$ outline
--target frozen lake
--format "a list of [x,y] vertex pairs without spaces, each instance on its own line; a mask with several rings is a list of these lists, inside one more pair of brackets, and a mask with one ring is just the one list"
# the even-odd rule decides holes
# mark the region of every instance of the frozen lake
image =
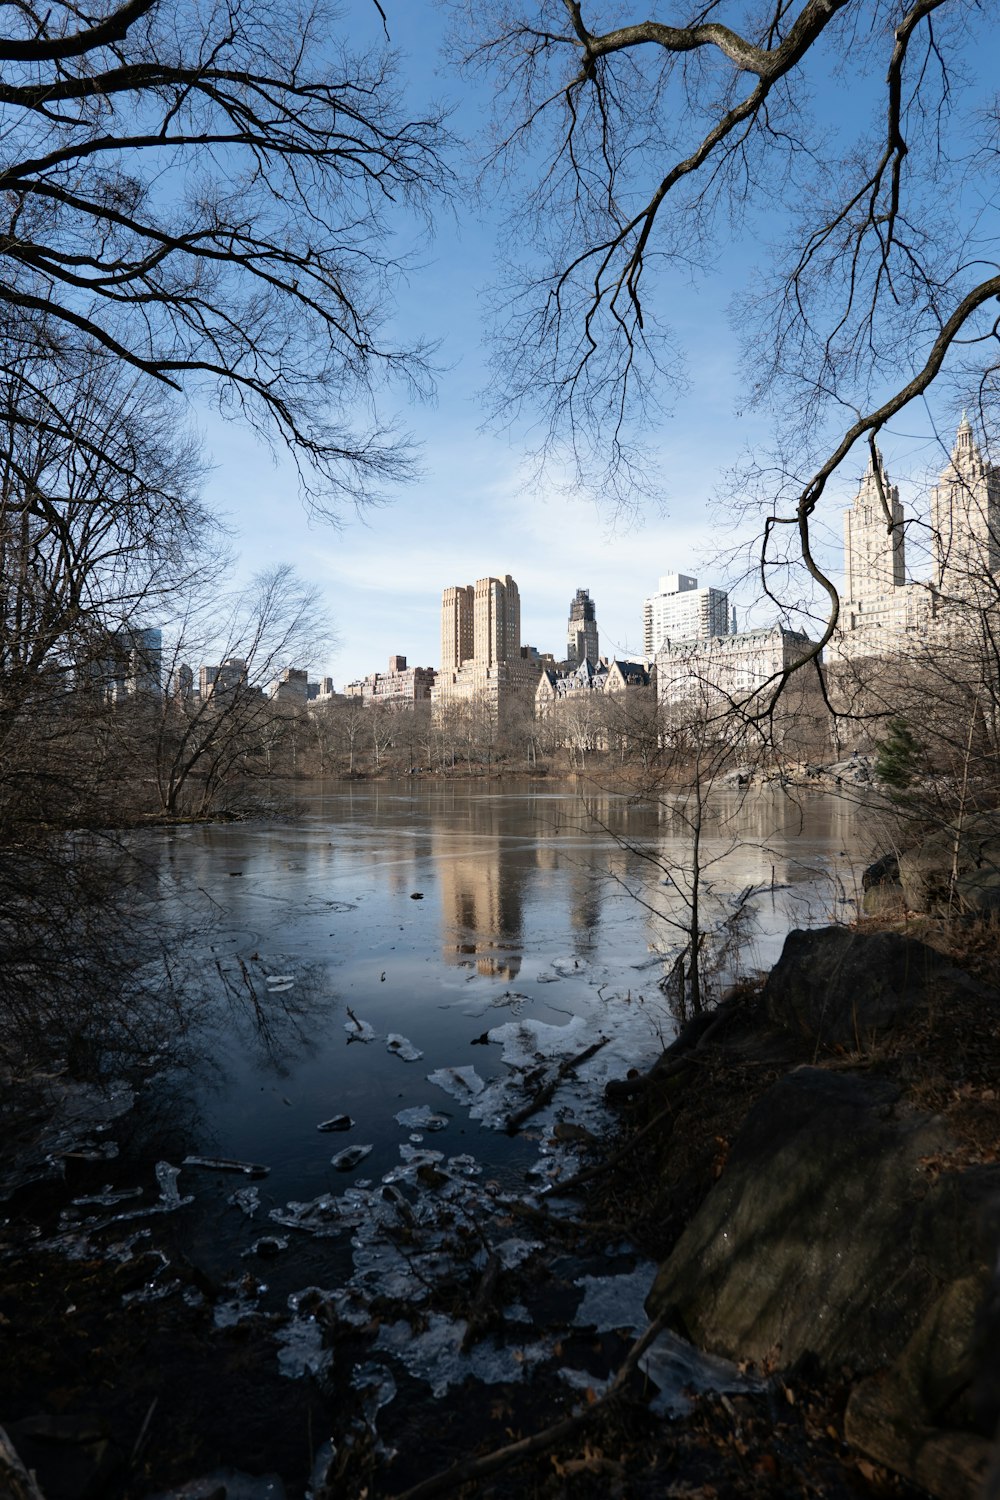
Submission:
[[[536,1368],[575,1391],[593,1385],[594,1372],[563,1352],[563,1325],[628,1339],[640,1331],[654,1267],[625,1242],[598,1247],[587,1261],[564,1255],[540,1226],[575,1210],[546,1188],[577,1165],[565,1141],[577,1127],[606,1139],[618,1122],[602,1105],[605,1081],[649,1066],[677,1027],[659,982],[670,972],[685,926],[691,835],[675,806],[563,786],[470,783],[334,786],[300,791],[296,816],[282,821],[147,830],[133,840],[162,951],[145,976],[171,977],[164,1008],[172,1030],[136,1085],[97,1096],[44,1159],[57,1182],[36,1230],[22,1214],[20,1233],[71,1256],[134,1266],[129,1301],[182,1303],[221,1332],[251,1322],[281,1377],[312,1375],[361,1401],[372,1425],[405,1376],[437,1396],[470,1377],[487,1385],[529,1379]],[[771,964],[788,929],[850,914],[872,848],[849,801],[759,788],[718,797],[702,829],[702,916],[732,938],[708,988]],[[683,1410],[683,1386],[744,1380],[662,1333],[646,1358],[660,1412]],[[475,1287],[489,1259],[525,1294],[503,1305],[499,1326],[466,1347],[467,1326],[444,1287]],[[324,1327],[356,1339],[361,1354],[336,1368]],[[507,1125],[549,1083],[552,1096],[516,1130]]]
[[[373,1147],[356,1174],[376,1178],[399,1162],[399,1146],[421,1131],[413,1109],[435,1115],[435,1145],[475,1153],[493,1173],[521,1170],[536,1153],[497,1129],[525,1098],[511,1069],[544,1055],[561,1061],[604,1035],[610,1042],[557,1091],[551,1110],[591,1123],[604,1079],[650,1062],[676,1026],[658,985],[677,951],[690,835],[665,806],[535,783],[340,785],[301,795],[295,821],[158,830],[142,842],[167,903],[168,950],[173,978],[187,998],[189,1066],[170,1079],[173,1105],[161,1118],[173,1152],[246,1159],[269,1167],[265,1196],[269,1203],[343,1189],[346,1175],[330,1166],[336,1152],[354,1144]],[[868,851],[849,802],[812,795],[797,802],[777,791],[756,789],[742,801],[723,796],[704,839],[707,918],[718,922],[752,886],[734,965],[746,972],[770,964],[788,927],[823,922],[853,897]],[[355,1122],[347,1132],[321,1132],[317,1127],[339,1115]]]

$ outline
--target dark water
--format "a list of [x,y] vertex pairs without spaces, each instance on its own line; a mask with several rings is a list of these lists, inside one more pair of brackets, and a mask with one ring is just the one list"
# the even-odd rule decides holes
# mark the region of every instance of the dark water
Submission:
[[[330,1157],[349,1143],[371,1144],[374,1150],[354,1175],[375,1178],[397,1162],[399,1146],[414,1132],[394,1119],[401,1110],[424,1104],[448,1116],[447,1149],[475,1152],[495,1173],[522,1169],[532,1149],[471,1118],[461,1101],[427,1080],[439,1068],[474,1066],[485,1084],[511,1075],[498,1045],[474,1045],[486,1031],[512,1021],[541,1023],[534,1036],[540,1051],[570,1025],[576,1051],[604,1030],[615,1040],[582,1076],[594,1087],[629,1063],[649,1063],[675,1024],[658,986],[679,943],[690,832],[663,805],[635,805],[612,795],[521,785],[421,784],[411,787],[339,785],[303,794],[294,821],[178,829],[148,836],[142,849],[169,898],[163,930],[173,977],[186,996],[188,1067],[149,1087],[150,1154],[190,1153],[246,1159],[269,1167],[265,1200],[306,1199],[345,1185]],[[742,803],[722,798],[705,838],[705,910],[709,923],[725,916],[748,886],[752,918],[718,980],[771,963],[789,926],[824,921],[852,896],[867,850],[852,805],[816,796],[802,802],[760,789]],[[347,1135],[320,1133],[316,1125],[342,1112],[356,1121]],[[408,1063],[386,1043],[400,1036],[423,1055]],[[368,1044],[358,1041],[351,1014],[376,1034]]]
[[[616,1125],[602,1104],[605,1081],[650,1064],[677,1028],[663,989],[689,916],[691,833],[676,805],[544,785],[419,784],[412,787],[335,785],[301,793],[295,816],[281,821],[146,831],[134,841],[160,942],[143,978],[162,987],[173,1033],[147,1065],[132,1109],[127,1087],[107,1126],[92,1122],[48,1160],[64,1172],[33,1229],[31,1203],[17,1208],[22,1231],[71,1255],[130,1262],[138,1284],[127,1297],[203,1308],[206,1284],[191,1285],[191,1267],[208,1277],[210,1313],[218,1329],[274,1312],[276,1333],[261,1355],[285,1376],[322,1375],[331,1357],[305,1289],[312,1287],[339,1326],[366,1327],[373,1361],[338,1373],[355,1390],[374,1380],[386,1405],[403,1370],[438,1396],[470,1376],[486,1385],[525,1378],[542,1366],[576,1389],[594,1377],[562,1354],[562,1317],[541,1321],[517,1302],[503,1308],[503,1329],[464,1350],[465,1323],[434,1309],[433,1286],[480,1275],[487,1250],[528,1285],[536,1267],[557,1264],[515,1210],[576,1164],[554,1126],[581,1127],[604,1138]],[[718,797],[705,818],[700,889],[702,925],[718,935],[706,958],[709,990],[774,961],[786,930],[848,913],[872,844],[848,801],[762,790]],[[564,1273],[575,1328],[624,1336],[640,1329],[654,1268],[623,1243]],[[690,1359],[671,1345],[651,1374],[667,1410],[691,1378]],[[565,1074],[547,1105],[511,1134],[506,1123],[562,1065]],[[256,1165],[258,1176],[187,1160],[190,1156]],[[366,1148],[359,1162],[342,1171],[334,1159],[347,1147]],[[572,1200],[546,1196],[547,1214],[573,1213]],[[341,1114],[352,1122],[344,1132],[317,1129]],[[401,1309],[421,1309],[420,1333]]]

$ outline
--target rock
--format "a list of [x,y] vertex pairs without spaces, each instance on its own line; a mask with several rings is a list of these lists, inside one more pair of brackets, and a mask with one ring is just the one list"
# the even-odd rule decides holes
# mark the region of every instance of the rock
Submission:
[[911,1234],[929,1187],[919,1161],[951,1142],[944,1125],[927,1115],[896,1115],[898,1092],[888,1081],[804,1067],[783,1078],[752,1109],[730,1152],[728,1164],[660,1270],[646,1305],[651,1317],[675,1309],[683,1332],[710,1352],[762,1362],[778,1350],[785,1365],[810,1352],[828,1367],[872,1371],[896,1358],[941,1285],[913,1249]]
[[904,916],[907,908],[904,891],[899,882],[886,882],[873,885],[863,891],[862,910],[865,916],[890,919]]
[[850,1444],[943,1500],[974,1500],[981,1495],[1000,1412],[1000,1275],[994,1274],[1000,1231],[1000,1165],[977,1166],[931,1178],[925,1160],[945,1160],[955,1141],[942,1120],[904,1108],[897,1087],[886,1079],[802,1066],[782,1079],[752,1108],[730,1151],[727,1166],[661,1267],[646,1304],[650,1317],[665,1313],[697,1344],[732,1359],[790,1365],[809,1356],[822,1370],[864,1377],[851,1393],[844,1432]]
[[989,1440],[962,1432],[943,1430],[914,1422],[913,1417],[895,1405],[895,1395],[890,1377],[883,1382],[877,1379],[863,1384],[852,1398],[845,1417],[845,1438],[853,1446],[903,1475],[940,1500],[983,1500],[983,1486],[993,1445]]
[[955,986],[974,988],[973,981],[928,945],[894,932],[861,933],[837,926],[809,931],[793,930],[786,938],[781,957],[768,978],[763,993],[771,1020],[787,1029],[833,1046],[864,1048],[906,1018],[944,1000]]
[[890,853],[883,856],[865,869],[862,875],[862,888],[866,891],[872,888],[887,884],[894,884],[899,882],[899,860],[895,854]]
[[[6,1448],[0,1444],[0,1478],[11,1488],[0,1488],[5,1500],[22,1500],[16,1487],[17,1469],[12,1465],[9,1477],[3,1466],[13,1455],[34,1478],[41,1495],[67,1500],[88,1500],[106,1493],[122,1465],[122,1456],[111,1443],[106,1423],[100,1418],[65,1413],[57,1415],[45,1413],[8,1423]],[[34,1497],[29,1489],[24,1495]]]
[[969,914],[988,914],[1000,911],[1000,870],[989,868],[980,868],[960,874],[955,883],[954,894],[959,912]]
[[[899,877],[910,910],[942,915],[961,905],[953,888],[953,878],[972,877],[971,889],[975,891],[981,877],[987,889],[993,885],[987,877],[1000,874],[1000,823],[996,814],[972,814],[964,820],[960,830],[955,825],[942,828],[926,837],[919,846],[902,854],[899,859]],[[965,909],[981,909],[974,906]]]
[[4,1430],[0,1427],[0,1493],[8,1500],[43,1500],[42,1493],[38,1487],[34,1477],[24,1466],[16,1450]]

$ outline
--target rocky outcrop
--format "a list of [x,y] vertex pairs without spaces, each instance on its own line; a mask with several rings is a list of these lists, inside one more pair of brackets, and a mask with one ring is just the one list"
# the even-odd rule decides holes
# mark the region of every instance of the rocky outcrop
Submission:
[[[723,1171],[690,1219],[658,1274],[646,1308],[713,1353],[785,1369],[804,1359],[838,1379],[848,1370],[854,1384],[845,1419],[845,1436],[856,1448],[944,1500],[980,1500],[1000,1413],[1000,1285],[996,1270],[1000,1233],[1000,1165],[954,1166],[965,1158],[944,1118],[908,1104],[899,1084],[871,1069],[848,1069],[827,1051],[827,1064],[798,1066],[756,1099],[732,1141]],[[818,1058],[825,1042],[853,1047],[876,1039],[957,993],[996,1016],[972,981],[924,945],[897,935],[825,931],[791,934],[765,989],[769,1020],[812,1042]]]
[[943,956],[921,942],[891,931],[867,933],[836,927],[817,930],[794,930],[787,936],[780,959],[767,980],[764,995],[770,1017],[777,1024],[822,1043],[852,1049],[867,1047],[886,1031],[936,1004],[944,1004],[957,987],[967,988],[972,982]]
[[940,915],[1000,910],[1000,817],[995,813],[970,815],[962,824],[944,827],[925,837],[920,844],[899,856],[899,885],[907,908],[917,912]]
[[780,1081],[752,1110],[731,1149],[726,1169],[659,1272],[648,1306],[652,1314],[676,1310],[694,1341],[714,1352],[761,1362],[776,1358],[788,1365],[809,1352],[830,1368],[846,1363],[856,1371],[872,1371],[895,1358],[937,1290],[936,1278],[914,1255],[913,1232],[929,1189],[919,1162],[947,1145],[947,1132],[931,1118],[897,1113],[898,1089],[884,1081],[804,1066]]

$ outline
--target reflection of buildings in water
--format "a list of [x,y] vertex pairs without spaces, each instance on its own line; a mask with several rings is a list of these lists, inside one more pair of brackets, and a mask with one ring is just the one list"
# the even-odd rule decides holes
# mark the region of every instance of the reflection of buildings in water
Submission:
[[589,863],[581,863],[573,867],[569,877],[570,925],[574,954],[581,956],[591,953],[596,948],[602,904],[602,879]]
[[455,843],[463,837],[452,828],[442,829],[435,839],[443,928],[442,952],[447,962],[470,965],[472,957],[480,976],[514,980],[519,972],[522,960],[518,951],[522,930],[522,890],[525,868],[520,852],[505,845],[496,829],[491,826],[455,853]]

